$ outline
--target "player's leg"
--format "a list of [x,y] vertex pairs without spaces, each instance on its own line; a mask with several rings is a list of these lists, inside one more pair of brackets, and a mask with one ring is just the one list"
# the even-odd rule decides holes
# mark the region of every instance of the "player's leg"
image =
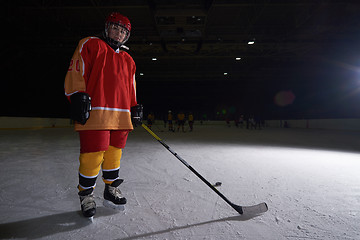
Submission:
[[109,131],[79,131],[81,149],[80,150],[80,155],[79,159],[80,163],[79,170],[79,182],[78,187],[81,206],[82,212],[85,217],[91,217],[95,215],[96,211],[96,204],[94,198],[93,191],[96,185],[96,180],[100,170],[104,155],[105,150],[108,148],[109,140]]
[[104,160],[102,166],[103,176],[103,180],[105,184],[104,195],[104,205],[114,208],[122,210],[124,208],[124,204],[126,204],[126,198],[122,194],[119,188],[120,184],[124,181],[119,177],[120,162],[122,155],[122,149],[125,147],[127,138],[129,132],[121,130],[110,131],[110,145],[108,149],[104,154]]

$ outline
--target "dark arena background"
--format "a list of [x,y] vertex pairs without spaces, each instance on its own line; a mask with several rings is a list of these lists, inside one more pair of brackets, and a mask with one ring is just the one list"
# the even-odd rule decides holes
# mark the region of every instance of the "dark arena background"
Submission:
[[[185,240],[301,240],[305,239],[340,240],[360,240],[360,0],[139,0],[2,0],[1,8],[2,43],[0,133],[0,239],[22,239]],[[64,91],[64,83],[71,59],[80,40],[89,36],[98,36],[104,31],[106,15],[116,10],[129,18],[132,28],[127,47],[136,64],[137,102],[144,105],[144,119],[141,125],[137,124],[128,135],[124,149],[107,146],[106,138],[97,131],[82,132],[81,142],[70,117],[70,105]],[[127,201],[123,212],[104,206],[104,171],[110,180],[125,179],[119,188]],[[96,203],[96,213],[91,220],[83,216],[78,195],[79,178],[84,182],[96,183],[93,199],[87,194],[90,204]],[[110,136],[109,145],[119,140],[119,131],[112,131],[107,128],[132,128],[127,114],[126,126],[99,126]],[[127,110],[106,106],[95,106],[96,95],[91,92],[94,104],[89,120],[103,109],[108,111]],[[83,166],[88,164],[97,169],[110,155],[116,163],[101,172]],[[91,145],[97,148],[101,139],[105,148],[86,150]],[[106,91],[108,98],[119,97]],[[80,174],[85,167],[91,174]],[[170,109],[174,119],[166,118]],[[155,121],[151,121],[150,113],[155,114]],[[122,162],[118,168],[119,155]]]
[[103,31],[105,16],[113,11],[119,11],[130,18],[132,28],[130,40],[126,44],[137,65],[137,76],[138,101],[144,105],[145,113],[154,112],[157,119],[169,110],[193,112],[197,119],[204,118],[218,120],[241,115],[258,115],[265,119],[344,118],[359,118],[360,86],[359,66],[360,62],[360,7],[358,1],[306,1],[300,0],[288,1],[282,0],[266,1],[214,1],[210,0],[190,1],[144,1],[140,0],[122,1],[58,1],[22,1],[2,1],[3,48],[1,52],[3,61],[2,70],[4,75],[2,83],[2,116],[68,117],[68,104],[63,91],[64,78],[72,55],[80,38],[97,35]]

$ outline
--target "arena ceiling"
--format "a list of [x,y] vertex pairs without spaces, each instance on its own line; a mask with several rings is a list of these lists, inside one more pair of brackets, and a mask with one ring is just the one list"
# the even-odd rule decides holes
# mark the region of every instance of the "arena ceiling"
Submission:
[[137,77],[140,99],[153,108],[178,108],[189,109],[189,104],[194,104],[204,108],[209,105],[228,104],[257,106],[249,103],[273,98],[277,91],[299,88],[300,93],[313,80],[310,76],[323,72],[324,66],[331,68],[341,57],[350,63],[354,58],[353,53],[359,50],[360,30],[360,3],[356,0],[343,1],[337,0],[248,0],[236,1],[196,0],[192,1],[136,0],[109,1],[89,0],[66,1],[62,0],[38,0],[22,1],[6,1],[6,10],[5,30],[11,35],[9,45],[13,48],[24,48],[31,53],[31,57],[22,51],[11,54],[9,48],[2,51],[9,58],[8,65],[20,58],[27,64],[32,57],[38,65],[45,57],[53,60],[56,66],[45,66],[60,76],[59,81],[63,81],[68,62],[79,40],[84,37],[98,34],[102,31],[106,15],[113,11],[119,11],[130,19],[132,26],[130,40],[126,44],[137,65]]

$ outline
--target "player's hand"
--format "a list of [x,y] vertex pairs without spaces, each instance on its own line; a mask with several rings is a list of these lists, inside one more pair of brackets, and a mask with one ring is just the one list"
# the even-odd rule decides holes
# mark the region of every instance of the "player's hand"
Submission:
[[91,100],[90,96],[86,93],[82,92],[78,92],[70,96],[71,106],[71,111],[70,115],[71,119],[76,121],[81,124],[84,125],[89,118],[90,117],[91,105]]
[[137,105],[131,108],[131,117],[133,124],[137,125],[137,124],[141,125],[142,124],[143,116],[143,105],[139,104],[137,104]]

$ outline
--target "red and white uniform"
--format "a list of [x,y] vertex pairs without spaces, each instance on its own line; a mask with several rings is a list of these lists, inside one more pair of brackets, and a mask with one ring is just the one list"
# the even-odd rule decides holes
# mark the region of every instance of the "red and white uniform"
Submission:
[[71,60],[69,68],[65,80],[65,93],[68,97],[77,92],[87,92],[91,98],[92,111],[90,113],[90,117],[85,125],[75,124],[75,131],[88,130],[132,130],[133,128],[131,121],[130,108],[137,104],[136,95],[136,89],[135,72],[136,68],[135,63],[130,55],[126,52],[120,50],[115,51],[104,41],[96,37],[87,37],[80,41]]

